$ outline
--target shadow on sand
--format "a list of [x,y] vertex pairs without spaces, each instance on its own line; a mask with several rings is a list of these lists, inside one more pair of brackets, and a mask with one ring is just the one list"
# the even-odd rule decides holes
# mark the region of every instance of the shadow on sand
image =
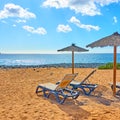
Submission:
[[68,114],[72,120],[85,120],[86,119],[87,120],[91,114],[91,113],[81,108],[80,106],[83,106],[85,104],[77,100],[69,99],[70,100],[66,100],[65,103],[66,104],[61,105],[59,104],[58,106],[60,109]]

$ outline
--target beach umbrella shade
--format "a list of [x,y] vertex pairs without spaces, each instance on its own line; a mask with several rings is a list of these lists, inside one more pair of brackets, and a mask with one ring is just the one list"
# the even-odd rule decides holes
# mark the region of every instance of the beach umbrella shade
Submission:
[[58,52],[61,51],[71,51],[72,53],[72,74],[74,74],[74,52],[85,52],[89,50],[76,46],[75,44],[71,44],[73,45],[66,47],[62,49],[57,50]]
[[100,39],[100,40],[94,42],[86,46],[87,47],[92,47],[90,48],[98,47],[113,46],[114,48],[114,57],[113,72],[113,94],[115,97],[116,93],[116,60],[117,46],[120,46],[120,34],[117,32],[113,33],[113,34]]

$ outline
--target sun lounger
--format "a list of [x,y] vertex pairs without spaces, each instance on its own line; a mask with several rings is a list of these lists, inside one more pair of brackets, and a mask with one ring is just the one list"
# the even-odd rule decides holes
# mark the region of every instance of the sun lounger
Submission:
[[65,76],[58,85],[51,83],[49,83],[39,84],[36,89],[36,93],[38,94],[39,92],[43,92],[44,97],[49,98],[50,95],[53,94],[55,95],[57,102],[61,104],[65,102],[64,101],[67,99],[65,98],[72,97],[74,99],[75,99],[79,96],[79,92],[68,88],[67,86],[69,85],[72,80],[74,80],[74,79],[77,75],[78,73],[74,74],[66,74]]
[[[117,82],[116,84],[116,88],[119,88],[120,90],[120,82]],[[108,83],[111,85],[111,89],[113,89],[113,83]]]
[[[120,97],[120,82],[116,82],[116,86],[117,90],[116,88],[117,92],[116,90],[116,95],[119,95]],[[111,87],[112,91],[113,89],[113,83],[109,83]]]
[[98,85],[97,84],[93,84],[87,83],[88,79],[92,74],[93,76],[93,73],[97,70],[93,70],[93,71],[80,82],[79,82],[75,80],[70,83],[70,87],[71,85],[73,89],[78,89],[79,88],[83,90],[81,91],[83,91],[85,95],[90,95],[95,89],[95,87],[96,89]]

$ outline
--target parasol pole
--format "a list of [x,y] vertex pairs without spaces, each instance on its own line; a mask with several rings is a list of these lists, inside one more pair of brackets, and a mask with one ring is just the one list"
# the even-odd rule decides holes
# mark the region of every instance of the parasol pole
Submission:
[[74,50],[72,50],[72,74],[74,74]]
[[116,94],[116,53],[117,49],[116,51],[117,47],[115,45],[114,48],[114,59],[113,72],[113,96],[117,95]]

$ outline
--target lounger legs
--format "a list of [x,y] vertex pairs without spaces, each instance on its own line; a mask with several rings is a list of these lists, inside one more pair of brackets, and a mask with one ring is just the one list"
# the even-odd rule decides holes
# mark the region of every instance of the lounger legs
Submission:
[[92,91],[94,91],[95,88],[86,88],[89,90],[87,91],[83,88],[81,89],[84,91],[85,95],[89,95],[88,96],[90,95]]
[[73,91],[75,89],[79,89],[77,88],[81,89],[83,89],[81,90],[85,93],[84,94],[89,96],[94,90],[96,87],[88,87],[84,86],[76,87],[73,86]]
[[66,99],[66,98],[71,97],[74,99],[75,99],[79,96],[80,92],[78,91],[67,89],[65,89],[66,92],[67,90],[68,94],[64,94],[64,90],[59,90],[61,91],[56,92],[58,91],[52,91],[51,89],[51,91],[41,86],[38,86],[36,89],[36,94],[41,93],[39,92],[43,92],[43,96],[47,98],[49,98],[52,93],[54,96],[55,96],[58,103],[63,104]]
[[48,98],[48,95],[46,94],[46,90],[41,87],[42,86],[38,86],[36,89],[36,94],[41,93],[39,92],[43,92],[44,97]]
[[48,96],[48,98],[49,98],[51,94],[55,95],[56,99],[58,103],[63,104],[67,97],[67,95],[63,95],[65,96],[61,95],[61,98],[60,95],[53,91],[51,91]]
[[[54,94],[58,103],[63,104],[67,97],[67,95],[62,95],[60,96],[62,97],[58,97],[61,95],[58,94],[57,93],[57,92],[52,91],[48,91],[48,90],[40,86],[39,85],[36,89],[36,94],[39,94],[37,93],[43,92],[43,95],[45,98],[49,98],[51,94]],[[40,89],[42,90],[39,90]],[[47,92],[48,92],[48,93],[47,94]]]

